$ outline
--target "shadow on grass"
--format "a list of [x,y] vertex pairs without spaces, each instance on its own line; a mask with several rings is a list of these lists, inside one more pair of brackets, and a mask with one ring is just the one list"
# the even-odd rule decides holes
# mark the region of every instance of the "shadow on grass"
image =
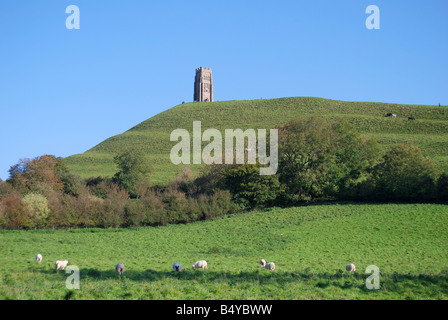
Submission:
[[[366,280],[371,274],[352,273],[354,274],[339,270],[334,273],[313,273],[307,270],[298,272],[270,271],[265,270],[243,271],[238,273],[211,271],[213,270],[185,270],[181,272],[163,271],[157,271],[150,269],[143,271],[128,270],[121,276],[117,274],[114,270],[105,270],[89,269],[85,268],[80,270],[80,275],[81,279],[94,281],[113,280],[121,280],[139,282],[151,282],[175,280],[184,281],[191,281],[202,284],[209,283],[227,283],[231,285],[242,283],[249,283],[262,285],[276,284],[281,285],[298,282],[302,282],[312,287],[324,289],[328,287],[335,287],[343,289],[356,289],[366,293],[373,292],[376,290],[369,290],[366,286]],[[441,293],[448,294],[448,270],[445,270],[437,274],[405,274],[395,273],[387,274],[381,273],[380,278],[380,288],[382,292],[387,291],[399,293],[409,293],[410,288],[415,289],[423,289],[432,291],[431,295],[436,296]],[[55,270],[41,270],[40,272],[47,274],[56,274]],[[58,278],[69,276],[63,271],[58,271]]]

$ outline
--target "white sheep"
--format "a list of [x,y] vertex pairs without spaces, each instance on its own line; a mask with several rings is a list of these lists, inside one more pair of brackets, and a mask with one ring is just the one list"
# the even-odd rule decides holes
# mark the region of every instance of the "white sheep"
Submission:
[[125,267],[123,263],[118,263],[115,268],[116,272],[121,275],[124,273],[125,269]]
[[263,259],[260,260],[261,267],[264,267],[266,265],[266,261]]
[[202,260],[195,262],[192,266],[193,269],[198,268],[207,269],[207,262],[205,260]]
[[174,263],[173,266],[173,271],[178,272],[180,272],[182,269],[182,265],[179,263]]
[[68,263],[68,260],[63,260],[65,261],[57,261],[55,262],[55,266],[56,270],[62,269],[63,270],[65,269]]
[[36,262],[41,263],[42,261],[42,255],[41,254],[37,254],[35,258]]
[[356,270],[356,268],[354,264],[348,264],[346,267],[346,271],[353,272],[357,271]]
[[264,268],[272,271],[275,270],[275,264],[272,262],[268,263],[264,266]]

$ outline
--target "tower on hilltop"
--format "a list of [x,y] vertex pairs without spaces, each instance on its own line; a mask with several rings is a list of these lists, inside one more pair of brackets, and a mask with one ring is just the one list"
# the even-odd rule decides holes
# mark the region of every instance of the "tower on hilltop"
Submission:
[[213,87],[212,72],[211,68],[201,67],[196,69],[196,73],[194,87],[194,102],[213,102]]

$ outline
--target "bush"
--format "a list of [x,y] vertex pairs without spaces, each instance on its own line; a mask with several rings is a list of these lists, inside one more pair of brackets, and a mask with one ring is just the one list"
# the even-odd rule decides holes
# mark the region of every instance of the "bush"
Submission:
[[0,201],[5,198],[10,196],[10,194],[15,193],[18,198],[18,194],[14,189],[10,183],[2,181],[0,181]]
[[14,198],[10,199],[6,199],[3,201],[3,205],[6,206],[6,217],[4,227],[8,229],[28,229],[34,227],[34,223],[31,215],[28,210],[27,206],[22,202],[20,198]]
[[393,148],[383,156],[382,161],[373,168],[372,177],[368,183],[369,187],[372,191],[371,196],[374,200],[387,201],[393,200],[396,201],[425,201],[433,199],[435,195],[435,185],[434,181],[435,171],[434,165],[430,159],[425,158],[419,148],[411,145],[400,145]]
[[166,204],[162,201],[162,197],[159,192],[157,194],[153,189],[145,194],[145,196],[140,199],[142,205],[146,208],[145,213],[145,217],[144,221],[145,225],[149,225],[158,226],[167,224],[168,220],[167,215],[165,209]]
[[100,226],[107,228],[114,227],[116,228],[124,224],[125,208],[129,201],[129,195],[126,191],[116,186],[111,189],[106,198],[103,202],[103,207],[101,213]]
[[262,207],[274,204],[278,196],[280,196],[284,191],[281,187],[277,175],[260,175],[260,169],[258,165],[249,164],[230,170],[226,178],[226,185],[228,189],[233,195],[235,203],[244,208],[251,208]]
[[292,201],[307,201],[322,198],[332,199],[349,195],[348,189],[354,186],[375,162],[378,155],[378,147],[374,141],[361,139],[360,135],[349,125],[341,122],[331,122],[318,117],[303,119],[297,119],[279,128],[279,181],[286,186],[286,194],[283,198]]
[[34,193],[29,193],[21,200],[27,207],[28,211],[35,222],[35,225],[42,227],[46,225],[46,220],[50,211],[46,197],[40,194]]
[[444,174],[446,173],[440,175],[437,181],[437,197],[438,201],[447,203],[448,201],[448,174]]
[[113,181],[129,192],[132,197],[136,197],[138,196],[136,187],[136,183],[144,179],[149,178],[149,174],[151,170],[150,162],[146,155],[142,151],[136,150],[128,150],[114,157],[114,161],[117,166],[120,170],[113,176]]
[[6,205],[4,204],[0,201],[0,228],[3,228],[6,222]]
[[96,177],[91,177],[87,179],[86,178],[85,184],[89,190],[92,195],[99,198],[104,199],[106,198],[108,194],[115,186],[111,178],[103,177],[100,176]]
[[61,175],[61,179],[63,183],[63,187],[62,192],[66,194],[74,196],[78,196],[81,190],[85,185],[84,180],[83,182],[82,178],[75,174],[71,173],[64,173]]

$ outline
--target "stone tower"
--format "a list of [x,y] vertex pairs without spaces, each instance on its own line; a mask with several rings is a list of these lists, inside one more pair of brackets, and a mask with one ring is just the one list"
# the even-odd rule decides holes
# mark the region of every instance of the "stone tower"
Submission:
[[201,68],[196,69],[196,73],[194,87],[194,101],[213,102],[213,87],[212,72],[211,68],[199,67]]

